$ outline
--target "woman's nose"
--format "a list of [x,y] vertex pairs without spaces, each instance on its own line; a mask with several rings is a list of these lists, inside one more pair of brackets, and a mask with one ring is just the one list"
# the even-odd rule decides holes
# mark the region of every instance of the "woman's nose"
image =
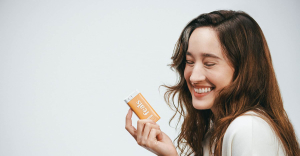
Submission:
[[197,83],[205,80],[206,77],[205,76],[204,71],[201,67],[197,66],[199,67],[194,67],[194,70],[193,68],[192,73],[190,77],[190,81],[193,83]]

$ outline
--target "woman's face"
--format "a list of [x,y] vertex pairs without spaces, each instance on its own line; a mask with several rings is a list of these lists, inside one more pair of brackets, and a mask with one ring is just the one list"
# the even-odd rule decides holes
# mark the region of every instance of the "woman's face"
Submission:
[[212,28],[208,27],[201,27],[194,30],[191,35],[189,41],[188,49],[186,55],[186,64],[184,72],[184,76],[192,96],[193,108],[202,110],[205,109],[211,109],[214,113],[213,106],[214,100],[220,90],[226,86],[231,82],[233,76],[234,70],[232,66],[229,63],[227,59],[223,54],[220,42],[216,33]]

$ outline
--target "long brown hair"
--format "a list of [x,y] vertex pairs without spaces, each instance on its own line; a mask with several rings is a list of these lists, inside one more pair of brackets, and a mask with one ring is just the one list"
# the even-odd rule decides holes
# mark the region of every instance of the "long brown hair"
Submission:
[[[222,144],[224,135],[230,123],[237,117],[250,110],[254,111],[261,115],[272,127],[280,140],[287,155],[290,156],[300,155],[298,142],[292,125],[283,106],[283,103],[273,67],[270,52],[265,38],[261,29],[255,20],[243,11],[220,10],[204,14],[202,14],[189,22],[182,32],[176,44],[170,66],[173,71],[174,68],[179,75],[178,83],[173,86],[161,85],[168,88],[164,95],[165,100],[172,109],[175,108],[175,113],[169,123],[173,120],[177,113],[179,114],[178,124],[183,117],[183,122],[181,126],[181,131],[177,138],[177,147],[182,154],[187,150],[187,155],[195,154],[200,156],[203,155],[203,147],[202,142],[206,134],[211,130],[210,147],[211,150],[215,139],[214,152],[216,156],[220,156],[222,152]],[[234,71],[232,82],[220,91],[214,102],[216,109],[215,117],[210,109],[204,110],[198,110],[193,107],[191,94],[189,91],[184,75],[186,51],[187,51],[189,38],[192,32],[197,28],[206,26],[213,28],[218,35],[224,53],[235,70]],[[177,106],[174,102],[177,101]]]

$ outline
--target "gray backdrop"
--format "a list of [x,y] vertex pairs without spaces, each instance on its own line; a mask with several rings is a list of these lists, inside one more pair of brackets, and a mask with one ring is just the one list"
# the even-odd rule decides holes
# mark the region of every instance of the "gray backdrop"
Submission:
[[[250,14],[260,25],[267,39],[271,52],[274,66],[284,102],[285,108],[298,136],[300,132],[299,112],[300,108],[299,84],[300,74],[299,52],[300,48],[299,12],[300,0],[285,0],[249,0],[241,2],[237,0],[217,1],[194,1],[154,0],[150,1],[134,0],[118,1],[86,0],[82,1],[60,0],[42,1],[26,0],[0,0],[0,128],[0,156],[61,156],[138,155],[149,156],[154,154],[137,145],[135,141],[125,129],[125,116],[129,108],[123,99],[136,89],[140,91],[162,118],[158,123],[164,132],[174,139],[179,131],[174,129],[175,121],[169,127],[168,122],[174,112],[165,103],[163,97],[164,89],[157,90],[160,84],[174,84],[177,76],[167,66],[171,61],[174,46],[184,26],[192,19],[200,14],[220,9],[242,10]],[[137,118],[134,114],[132,124],[136,126]]]

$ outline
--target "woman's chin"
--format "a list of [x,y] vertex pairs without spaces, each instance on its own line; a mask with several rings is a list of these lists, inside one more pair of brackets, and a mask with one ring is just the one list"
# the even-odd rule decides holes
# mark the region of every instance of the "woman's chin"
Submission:
[[201,110],[210,109],[212,106],[213,105],[208,103],[197,101],[199,100],[195,101],[193,99],[193,103],[192,101],[193,105],[193,107],[196,109]]
[[202,105],[194,105],[193,103],[193,107],[196,109],[201,110],[210,109],[210,107],[206,107]]

